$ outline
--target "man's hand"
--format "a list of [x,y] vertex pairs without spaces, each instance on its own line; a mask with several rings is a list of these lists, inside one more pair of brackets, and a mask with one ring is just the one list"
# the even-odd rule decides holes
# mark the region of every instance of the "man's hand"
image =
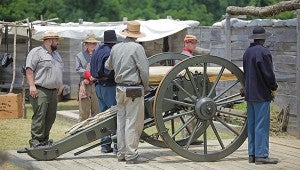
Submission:
[[34,98],[38,97],[38,91],[35,85],[32,85],[32,87],[31,85],[29,89],[30,95],[31,96]]
[[91,75],[89,79],[90,81],[91,82],[92,82],[96,79],[92,76]]
[[64,85],[61,85],[58,89],[57,94],[58,96],[61,95],[64,88]]
[[275,97],[276,91],[277,90],[271,90],[271,99],[273,102]]
[[87,79],[85,79],[81,82],[84,84],[89,84],[91,82]]

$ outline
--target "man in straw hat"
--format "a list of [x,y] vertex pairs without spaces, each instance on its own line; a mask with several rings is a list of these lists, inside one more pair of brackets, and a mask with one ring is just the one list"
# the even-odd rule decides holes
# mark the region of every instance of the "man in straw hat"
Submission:
[[98,100],[95,91],[95,80],[93,76],[91,76],[90,69],[90,64],[92,56],[99,42],[94,34],[88,34],[83,42],[84,47],[83,51],[79,52],[75,57],[76,66],[75,67],[77,73],[79,74],[80,78],[79,88],[78,92],[79,102],[79,120],[82,121],[86,120],[88,117],[93,116],[99,113]]
[[117,83],[116,96],[118,109],[117,118],[117,136],[118,154],[117,152],[118,161],[126,161],[127,164],[133,164],[145,162],[149,160],[138,155],[137,150],[141,133],[142,133],[144,124],[144,90],[146,91],[150,90],[149,85],[149,64],[143,46],[136,42],[137,38],[145,36],[140,30],[140,23],[136,21],[127,21],[127,28],[121,32],[121,34],[127,36],[123,42],[117,44],[112,48],[110,56],[104,65],[107,69],[115,71],[115,82]]
[[63,69],[63,62],[60,55],[56,50],[60,38],[57,33],[52,31],[48,31],[42,36],[43,45],[33,48],[29,53],[26,60],[26,76],[29,86],[29,99],[34,113],[32,117],[31,130],[31,138],[33,138],[29,140],[30,147],[37,147],[47,145],[52,143],[52,140],[49,140],[49,134],[56,117],[57,105],[58,100],[56,96],[61,94],[63,87],[62,77]]
[[[106,61],[110,54],[111,49],[117,42],[117,38],[116,34],[114,30],[107,30],[105,31],[104,32],[104,38],[103,45],[102,45],[98,48],[97,49],[94,54],[91,61],[91,73],[93,77],[97,79],[96,84],[96,96],[97,94],[99,104],[100,112],[104,112],[112,106],[116,105],[116,84],[114,80],[114,71],[112,70],[107,70],[104,65],[105,65],[105,61]],[[116,142],[114,145],[114,149],[111,148],[111,140],[109,136],[106,136],[101,139],[102,144],[103,142],[106,143],[101,145],[101,152],[106,153],[112,152],[116,153],[117,151],[117,146]]]
[[243,66],[245,77],[245,90],[244,88],[245,100],[247,101],[247,105],[248,137],[248,145],[249,163],[262,164],[275,164],[279,161],[276,159],[269,158],[269,140],[270,118],[270,103],[274,97],[274,93],[278,87],[273,69],[272,56],[270,52],[267,48],[263,46],[265,42],[265,39],[271,35],[270,33],[266,32],[264,28],[260,26],[253,28],[253,34],[248,37],[255,40],[246,50],[243,56]]

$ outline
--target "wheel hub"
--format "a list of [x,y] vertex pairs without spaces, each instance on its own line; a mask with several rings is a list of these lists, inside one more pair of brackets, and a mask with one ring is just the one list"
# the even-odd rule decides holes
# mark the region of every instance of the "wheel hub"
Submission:
[[201,119],[203,120],[207,120],[212,118],[216,112],[217,108],[217,106],[214,101],[210,98],[204,97],[206,98],[202,98],[197,101],[195,107],[196,116]]

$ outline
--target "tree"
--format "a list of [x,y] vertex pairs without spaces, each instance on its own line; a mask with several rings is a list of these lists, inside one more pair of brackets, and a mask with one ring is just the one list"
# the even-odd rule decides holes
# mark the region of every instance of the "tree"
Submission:
[[[32,21],[37,20],[42,16],[45,20],[58,17],[60,18],[59,22],[78,22],[78,19],[84,19],[84,21],[97,22],[118,21],[122,20],[122,17],[126,17],[130,20],[141,19],[146,19],[144,20],[167,18],[167,16],[171,16],[175,19],[184,20],[195,20],[200,21],[201,25],[210,25],[224,18],[221,17],[226,13],[226,8],[229,6],[243,7],[248,6],[262,7],[275,4],[282,0],[146,0],[148,1],[133,0],[72,0],[0,0],[0,20],[11,22],[28,18]],[[295,17],[292,12],[283,12],[275,17],[279,19],[286,19]]]

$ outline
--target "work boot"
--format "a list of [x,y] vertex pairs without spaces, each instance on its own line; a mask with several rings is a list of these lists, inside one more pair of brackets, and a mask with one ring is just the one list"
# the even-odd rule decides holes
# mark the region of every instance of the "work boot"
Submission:
[[255,156],[253,155],[249,155],[249,163],[255,163]]
[[117,153],[118,162],[125,162],[126,161],[125,158],[125,154],[119,153],[118,155]]
[[113,149],[108,145],[101,145],[101,152],[104,153],[109,153],[113,152]]
[[192,145],[200,145],[204,142],[201,140],[195,140],[195,141],[190,144]]
[[51,139],[50,139],[40,142],[41,146],[51,146],[53,144],[53,140]]
[[30,139],[29,142],[30,147],[37,148],[35,147],[41,146],[40,142],[36,139]]
[[126,164],[133,164],[146,163],[150,160],[149,159],[142,157],[139,156],[135,158],[130,160],[126,160]]
[[101,143],[101,152],[104,153],[109,153],[113,152],[113,148],[112,150],[111,145],[112,142],[110,137],[109,136],[106,136],[102,137],[100,141]]
[[117,145],[117,143],[114,143],[113,152],[115,154],[117,154],[118,150]]
[[125,158],[118,158],[118,162],[125,162],[126,161]]
[[264,158],[255,158],[255,163],[256,165],[265,164],[277,164],[278,163],[278,159],[274,158],[271,158],[268,157]]

